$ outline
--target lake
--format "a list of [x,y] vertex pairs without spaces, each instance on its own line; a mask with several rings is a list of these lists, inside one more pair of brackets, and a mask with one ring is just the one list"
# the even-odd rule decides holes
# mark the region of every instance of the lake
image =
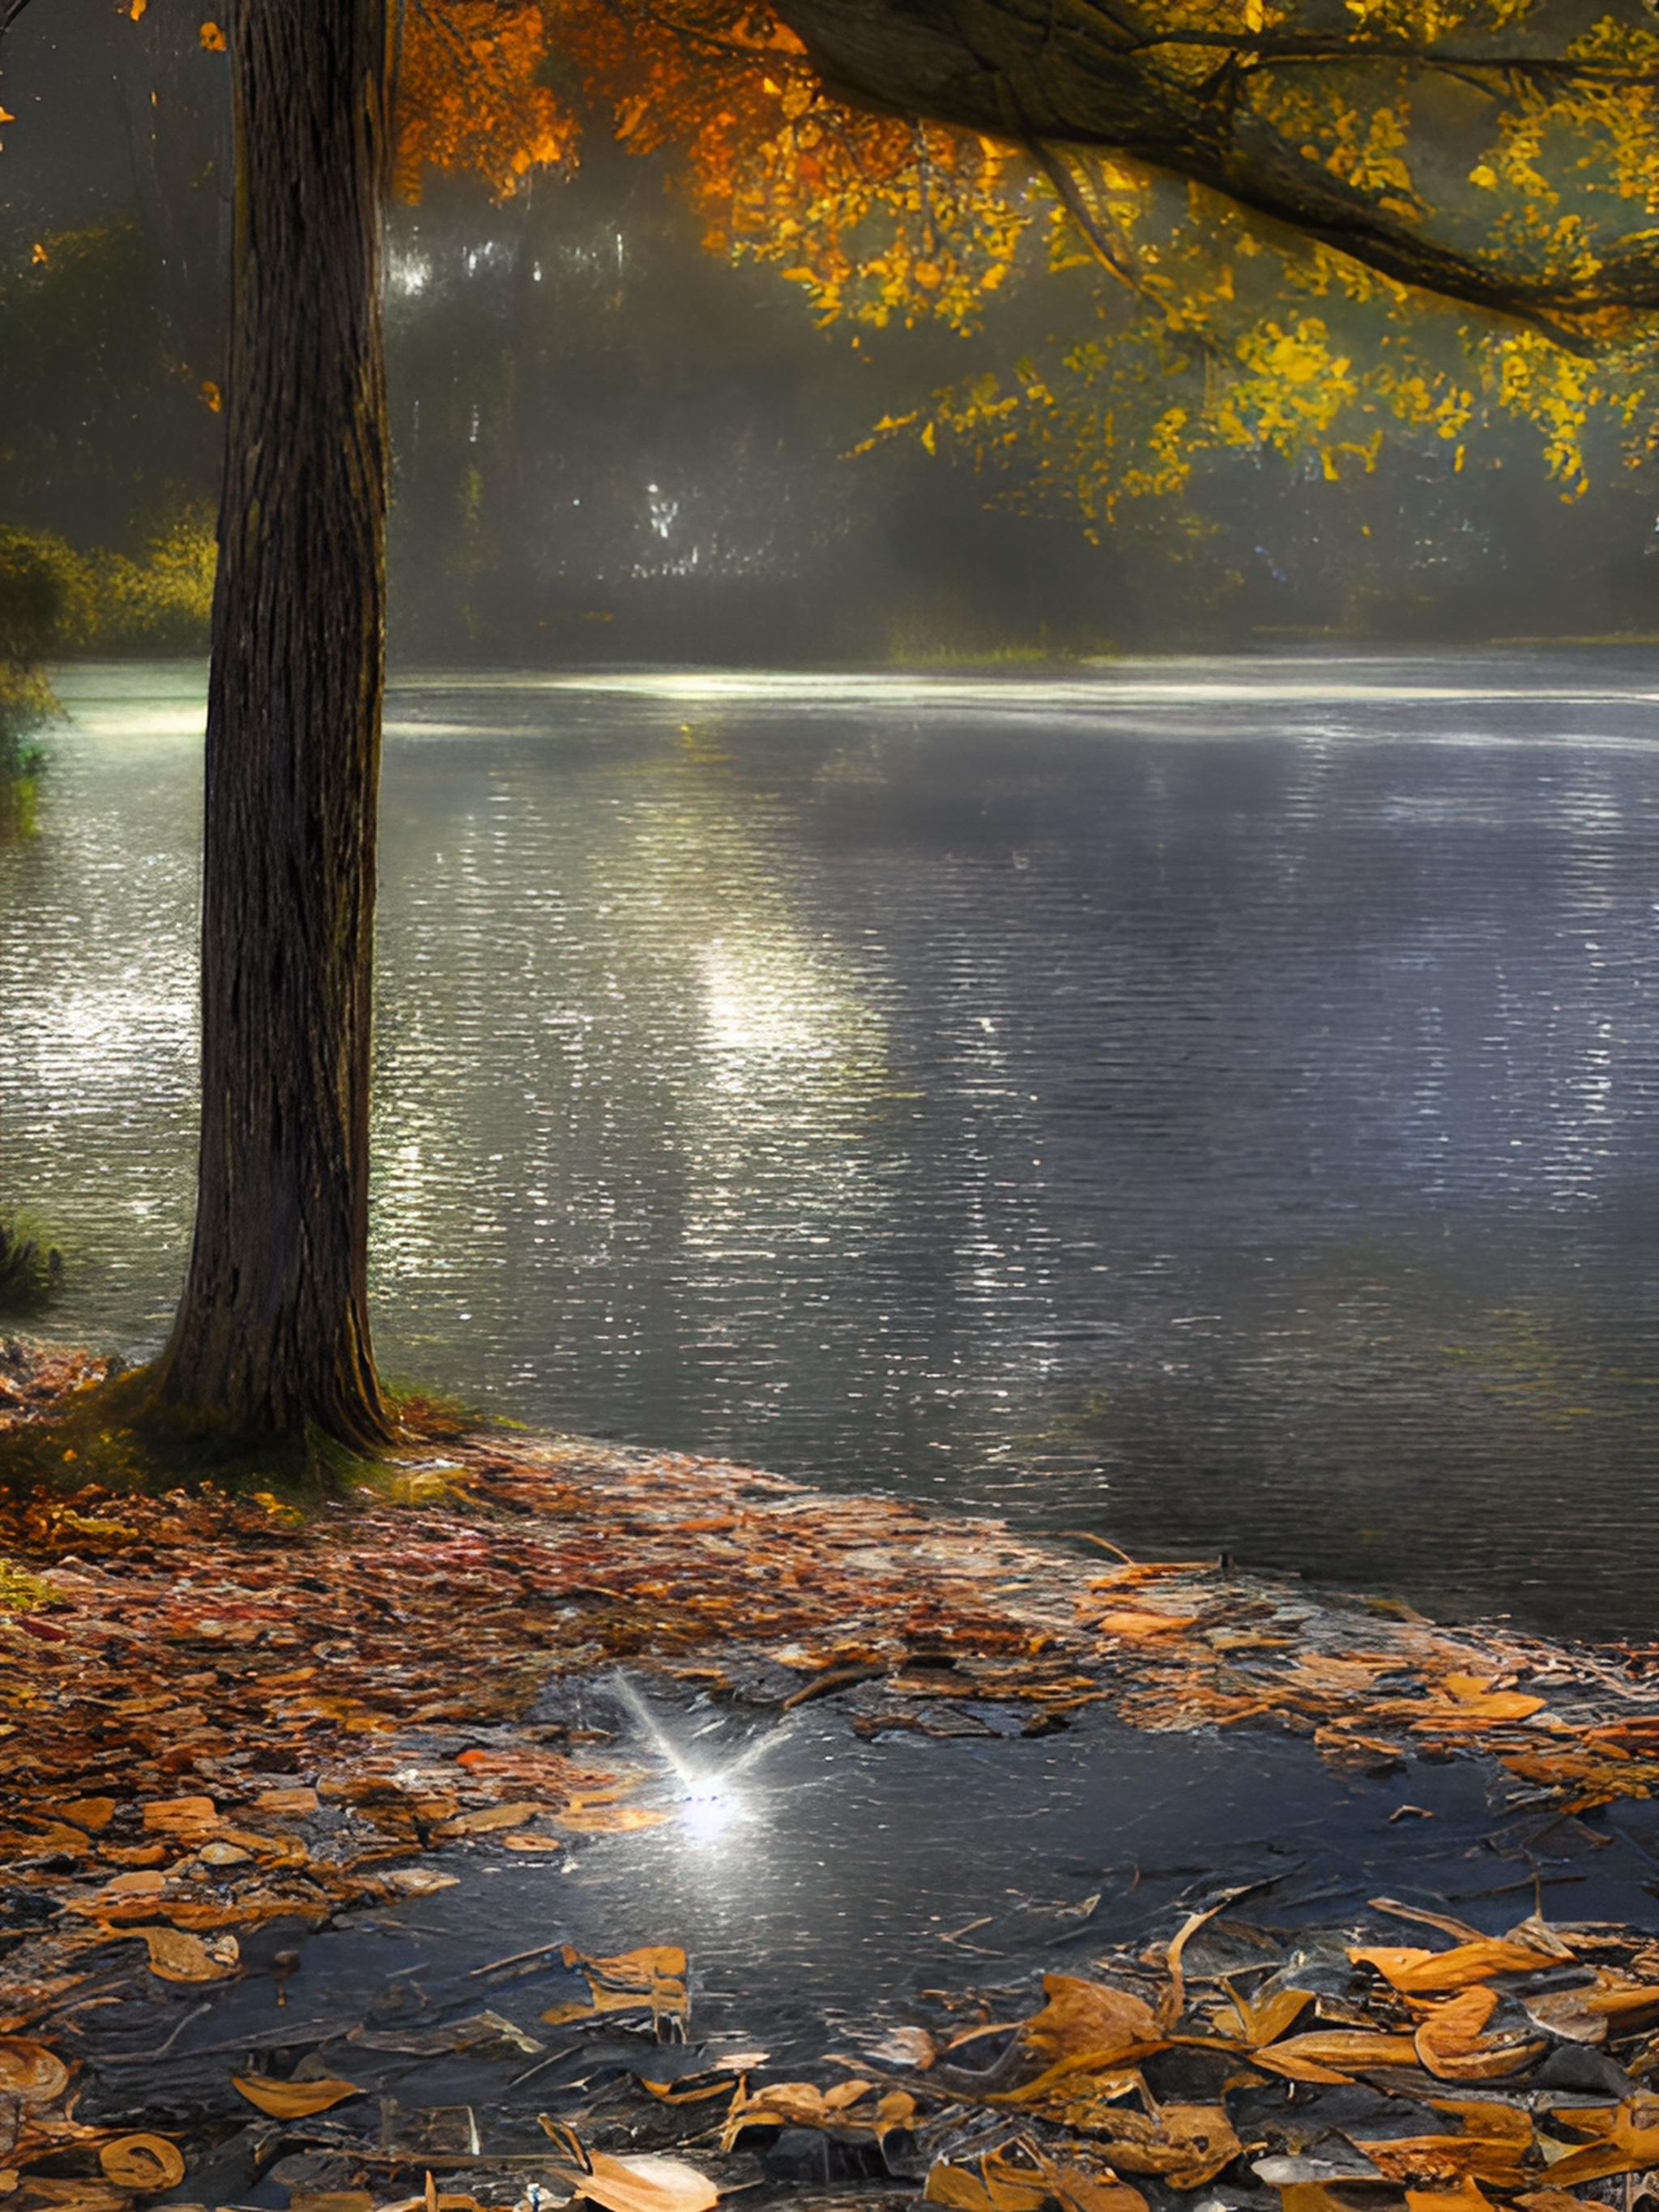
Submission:
[[[528,1421],[735,1456],[838,1486],[884,1490],[1157,1551],[1200,1552],[1553,1628],[1659,1631],[1659,1535],[1650,1504],[1659,1414],[1659,654],[1586,651],[1121,661],[1054,680],[669,672],[404,673],[389,705],[375,1136],[374,1281],[382,1363]],[[36,840],[0,853],[0,1202],[52,1224],[70,1259],[56,1333],[143,1352],[164,1333],[187,1240],[193,1151],[193,975],[202,669],[151,664],[70,668]]]

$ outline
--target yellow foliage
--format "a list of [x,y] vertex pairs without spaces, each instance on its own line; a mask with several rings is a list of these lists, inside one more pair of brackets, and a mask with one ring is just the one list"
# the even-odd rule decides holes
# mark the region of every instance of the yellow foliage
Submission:
[[[1267,453],[1330,483],[1376,466],[1387,434],[1431,441],[1460,469],[1487,420],[1523,421],[1536,428],[1542,463],[1571,498],[1588,483],[1589,428],[1632,423],[1643,401],[1642,318],[1592,301],[1610,260],[1659,244],[1659,32],[1605,15],[1536,73],[1495,66],[1506,45],[1551,55],[1547,0],[1344,0],[1347,33],[1304,0],[1157,0],[1144,68],[1192,90],[1230,53],[1249,130],[1389,221],[1467,256],[1516,264],[1556,289],[1562,319],[1602,346],[1591,361],[1523,326],[1471,325],[1321,240],[1300,250],[1221,196],[1106,155],[1015,145],[847,107],[825,94],[795,37],[762,0],[678,0],[671,12],[634,0],[435,0],[407,14],[401,60],[398,183],[413,198],[432,167],[471,169],[503,196],[538,167],[574,161],[582,128],[605,125],[631,151],[663,156],[700,216],[710,251],[767,266],[801,289],[820,323],[856,330],[929,321],[971,332],[1006,286],[1049,283],[1055,305],[1042,358],[978,368],[925,403],[887,413],[857,451],[898,436],[992,469],[1018,462],[1027,503],[1069,509],[1097,535],[1130,500],[1180,498],[1206,452]],[[1448,40],[1456,44],[1463,143],[1445,159],[1446,77],[1425,102],[1425,76]],[[1468,190],[1449,204],[1447,167]]]

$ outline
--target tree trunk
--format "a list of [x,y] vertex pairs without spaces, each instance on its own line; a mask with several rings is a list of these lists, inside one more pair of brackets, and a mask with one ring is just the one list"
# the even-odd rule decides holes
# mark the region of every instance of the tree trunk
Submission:
[[168,1422],[246,1437],[295,1436],[313,1426],[349,1447],[372,1448],[390,1435],[372,1355],[367,1301],[368,1156],[377,793],[383,685],[387,441],[379,265],[386,151],[386,0],[236,0],[230,37],[236,154],[234,311],[207,738],[203,921],[203,1101],[198,1215],[186,1285],[170,1343],[156,1372],[156,1402]]

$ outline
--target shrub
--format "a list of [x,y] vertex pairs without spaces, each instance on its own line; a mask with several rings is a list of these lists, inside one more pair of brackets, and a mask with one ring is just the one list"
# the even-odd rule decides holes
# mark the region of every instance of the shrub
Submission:
[[0,1221],[0,1316],[15,1316],[41,1313],[54,1302],[62,1285],[63,1255],[41,1232],[21,1220],[9,1224]]
[[185,652],[206,649],[216,561],[216,534],[210,509],[195,505],[173,514],[152,535],[141,560],[100,550],[86,561],[91,599],[82,634],[73,641],[81,648],[104,652],[131,651]]
[[84,565],[62,540],[35,533],[0,530],[0,834],[27,829],[32,823],[33,785],[43,757],[27,740],[58,710],[40,664],[43,657],[88,601]]

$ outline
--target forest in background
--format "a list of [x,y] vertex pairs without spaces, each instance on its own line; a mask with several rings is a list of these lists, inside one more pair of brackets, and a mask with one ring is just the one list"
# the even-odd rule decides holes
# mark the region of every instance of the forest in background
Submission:
[[[711,189],[701,125],[643,129],[621,95],[599,98],[591,56],[580,161],[550,143],[516,172],[555,96],[528,77],[482,137],[432,100],[407,127],[388,274],[396,483],[392,528],[393,651],[404,659],[743,659],[913,664],[1231,646],[1304,636],[1409,641],[1642,635],[1651,632],[1656,508],[1631,368],[1560,352],[1535,332],[1402,295],[1194,197],[1195,188],[1125,168],[1093,179],[1099,217],[1133,237],[1152,289],[1127,293],[1060,203],[1077,179],[986,170],[977,149],[921,185],[921,215],[868,201],[832,236],[787,213],[805,155],[755,210],[752,173]],[[136,23],[79,0],[59,38],[90,55],[82,112],[112,125],[100,161],[72,166],[25,125],[7,130],[0,307],[0,566],[46,577],[53,611],[45,644],[54,652],[193,652],[205,647],[223,337],[222,56],[159,8]],[[1176,317],[1156,284],[1183,288]]]

